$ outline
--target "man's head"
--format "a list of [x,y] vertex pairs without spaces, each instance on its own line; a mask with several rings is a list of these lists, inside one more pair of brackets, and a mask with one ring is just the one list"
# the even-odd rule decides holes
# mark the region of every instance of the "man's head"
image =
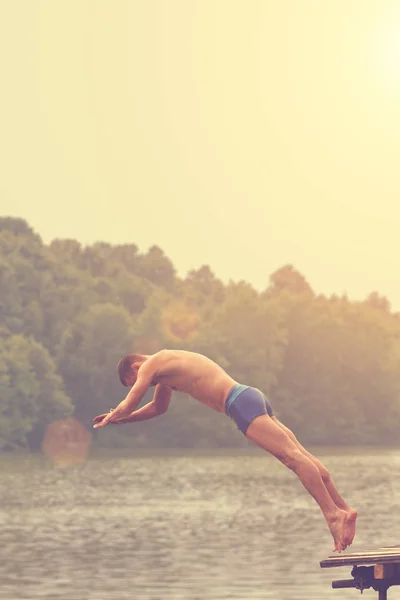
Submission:
[[146,361],[148,357],[144,355],[131,353],[126,355],[119,361],[118,366],[118,372],[121,383],[126,387],[132,387],[136,381],[138,371],[141,365]]

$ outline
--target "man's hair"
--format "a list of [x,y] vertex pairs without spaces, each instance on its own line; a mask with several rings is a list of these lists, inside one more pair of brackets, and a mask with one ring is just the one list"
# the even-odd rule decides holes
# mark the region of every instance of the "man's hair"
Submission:
[[127,377],[131,372],[131,365],[141,359],[142,356],[139,354],[132,353],[126,355],[119,361],[118,366],[118,372],[121,383],[126,387],[130,387],[126,382]]

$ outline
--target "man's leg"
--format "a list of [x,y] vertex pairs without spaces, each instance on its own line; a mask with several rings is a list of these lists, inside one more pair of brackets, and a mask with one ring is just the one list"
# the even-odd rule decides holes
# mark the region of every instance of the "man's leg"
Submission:
[[327,490],[337,507],[346,511],[347,515],[345,528],[346,532],[345,541],[347,545],[350,545],[353,541],[355,533],[356,521],[358,514],[340,495],[335,485],[327,468],[315,457],[303,447],[297,439],[293,432],[282,423],[274,416],[272,418],[277,425],[282,429],[295,444],[317,467]]
[[325,518],[334,540],[334,549],[340,551],[346,548],[344,527],[347,513],[336,505],[332,499],[323,481],[319,470],[313,461],[303,453],[285,431],[277,425],[271,417],[266,414],[258,417],[251,422],[246,432],[246,437],[277,458],[286,466],[297,474],[303,485],[319,505]]

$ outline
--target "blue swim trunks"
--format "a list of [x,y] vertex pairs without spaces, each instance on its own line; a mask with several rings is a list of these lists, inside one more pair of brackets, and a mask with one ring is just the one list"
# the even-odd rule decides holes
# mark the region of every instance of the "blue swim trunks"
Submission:
[[265,395],[259,390],[253,387],[237,384],[232,387],[226,400],[225,407],[225,412],[236,424],[240,431],[245,434],[249,425],[257,417],[267,413],[272,418],[273,412],[271,405]]

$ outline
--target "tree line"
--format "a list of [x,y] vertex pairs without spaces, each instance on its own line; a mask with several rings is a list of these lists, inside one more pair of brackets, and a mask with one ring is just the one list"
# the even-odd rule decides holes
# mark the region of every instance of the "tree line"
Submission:
[[[152,353],[162,348],[180,348],[204,353],[225,368],[236,380],[262,389],[269,396],[277,416],[307,444],[395,444],[399,442],[400,392],[400,314],[393,312],[387,299],[373,291],[364,301],[351,301],[345,296],[316,295],[304,277],[291,264],[281,267],[266,280],[265,290],[257,291],[246,281],[222,283],[207,265],[189,272],[185,278],[179,278],[171,261],[157,245],[141,254],[135,244],[112,245],[103,242],[85,246],[74,240],[54,240],[47,246],[24,219],[4,217],[0,220],[0,451],[22,448],[39,449],[47,424],[72,415],[90,429],[93,417],[117,404],[127,394],[117,378],[116,365],[121,356],[131,351]],[[96,445],[116,447],[239,447],[248,444],[229,419],[177,393],[166,414],[152,421],[123,426],[111,426],[94,434]]]

